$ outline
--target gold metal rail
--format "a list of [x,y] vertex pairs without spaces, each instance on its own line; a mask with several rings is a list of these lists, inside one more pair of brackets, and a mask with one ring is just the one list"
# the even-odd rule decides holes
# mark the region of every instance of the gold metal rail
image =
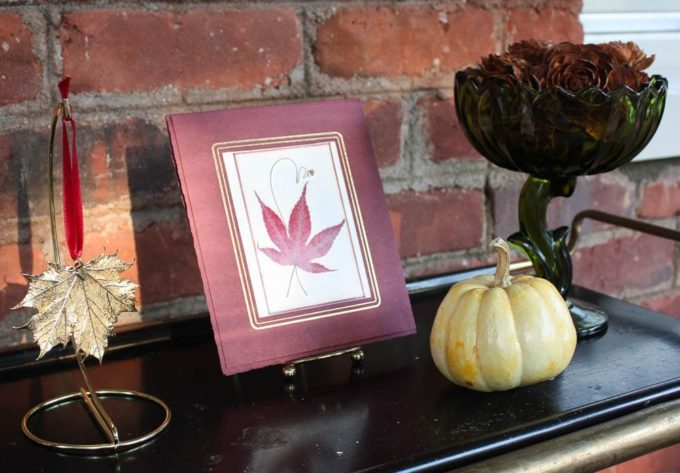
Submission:
[[575,473],[596,471],[680,442],[680,400],[675,400],[655,406],[591,427],[568,434],[465,467],[451,471],[451,473],[560,473],[564,472]]
[[568,244],[570,251],[573,250],[580,235],[583,221],[588,219],[610,224],[648,234],[676,241],[680,241],[680,232],[672,229],[629,218],[592,209],[579,212],[572,221],[570,238]]

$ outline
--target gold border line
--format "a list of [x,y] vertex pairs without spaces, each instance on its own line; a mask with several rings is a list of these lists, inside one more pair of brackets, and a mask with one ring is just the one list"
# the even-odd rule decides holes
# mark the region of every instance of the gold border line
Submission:
[[[371,305],[375,302],[371,300],[367,302],[357,304],[353,306],[345,306],[348,307],[354,307],[354,310],[342,311],[338,311],[338,309],[329,309],[325,311],[319,311],[306,314],[302,314],[297,316],[289,317],[282,320],[290,320],[290,322],[280,322],[282,318],[263,323],[251,319],[251,326],[257,329],[281,325],[294,322],[298,323],[306,320],[310,320],[323,317],[319,315],[316,317],[310,317],[310,315],[319,314],[327,314],[323,316],[339,315],[343,313],[354,312],[360,308],[362,309],[367,305]],[[241,276],[248,285],[249,292],[252,292],[249,295],[247,307],[250,313],[248,315],[252,317],[256,311],[256,307],[253,303],[252,287],[248,283],[248,277],[244,278],[245,267],[244,258],[242,252],[242,248],[238,248],[241,255],[241,260],[242,264],[241,269]],[[313,141],[318,141],[323,136],[312,139],[289,140],[287,141],[280,140],[276,141],[272,139],[267,139],[267,141],[273,144],[278,143]],[[362,231],[363,229],[359,228],[359,237],[363,240],[365,236]],[[369,264],[367,268],[369,275],[375,274]],[[342,158],[342,147],[338,144],[338,150],[341,154]],[[232,217],[232,221],[236,220],[233,214],[233,209],[230,209]],[[323,134],[327,137],[335,137],[334,134]],[[365,253],[365,239],[362,243],[362,248]],[[377,294],[376,288],[372,286],[373,294]],[[225,149],[221,146],[216,149],[219,151]],[[228,200],[230,197],[229,192],[225,192]],[[352,209],[355,217],[356,219],[356,209]],[[379,306],[380,297],[374,300],[377,301]],[[357,223],[361,225],[361,220],[357,219]],[[305,319],[294,321],[292,319]],[[220,165],[224,164],[219,160]],[[226,181],[226,176],[222,175]],[[375,282],[374,278],[368,278],[371,279]],[[235,225],[233,230],[236,230]],[[231,203],[230,199],[228,203]],[[368,262],[372,264],[372,261]],[[254,142],[251,146],[255,144]]]
[[[354,186],[354,182],[349,165],[343,138],[339,132],[329,132],[304,135],[296,135],[215,143],[212,147],[215,166],[226,216],[229,226],[231,239],[250,323],[253,329],[258,330],[298,323],[334,316],[354,313],[381,305],[381,296],[376,276],[371,253],[366,237],[364,224]],[[338,153],[345,177],[345,184],[349,193],[350,205],[354,218],[367,272],[372,298],[368,301],[336,309],[323,310],[294,316],[283,319],[279,318],[270,322],[262,322],[257,320],[257,309],[254,299],[254,294],[247,272],[247,267],[237,226],[237,222],[229,189],[229,185],[223,160],[220,156],[221,152],[233,148],[251,147],[263,144],[273,145],[291,143],[301,143],[309,141],[319,141],[324,138],[329,138],[336,143]]]
[[[244,269],[244,257],[241,251],[241,247],[237,240],[236,218],[231,212],[233,211],[227,205],[228,196],[225,200],[225,193],[227,192],[224,180],[226,178],[222,174],[222,169],[217,160],[215,160],[215,164],[218,176],[218,180],[220,185],[220,191],[222,196],[225,213],[230,231],[230,236],[239,274],[243,274]],[[251,291],[248,278],[241,278],[241,284],[244,295],[245,302],[247,307],[254,302],[251,299]]]
[[[365,257],[370,263],[369,271],[371,275],[374,287],[378,288],[377,280],[373,264],[372,254],[365,235],[363,218],[358,198],[356,192],[352,175],[347,160],[347,155],[343,137],[340,133],[336,133],[338,139],[340,140],[341,152],[344,158],[343,162],[345,163],[347,167],[346,172],[349,183],[348,187],[351,195],[354,201],[352,207],[356,213],[355,217],[355,221],[358,216],[359,225],[362,231],[362,241],[364,245]],[[378,290],[377,294],[378,306],[381,304],[381,296],[379,290]]]
[[[373,299],[370,283],[370,270],[365,261],[363,247],[356,248],[354,244],[354,239],[348,225],[348,232],[353,260],[355,264],[355,270],[363,293],[368,292],[370,296],[352,297],[335,301],[331,303],[327,302],[305,306],[297,309],[280,311],[272,311],[269,305],[269,299],[265,291],[264,295],[265,303],[269,315],[263,323],[270,324],[278,321],[307,317],[311,314],[328,312],[334,310],[329,308],[313,312],[317,307],[327,307],[331,305],[340,305],[351,300],[360,300]],[[279,146],[266,150],[284,150],[320,147],[327,149],[331,157],[331,168],[338,193],[337,197],[342,209],[344,220],[349,225],[347,214],[351,215],[356,223],[358,222],[346,184],[344,177],[345,173],[345,169],[340,159],[338,161],[339,170],[335,163],[333,149],[337,150],[336,154],[340,158],[341,152],[340,142],[336,139],[329,141],[321,141],[317,139],[288,146]],[[254,149],[240,149],[236,151],[229,151],[233,156],[233,160],[238,178],[238,182],[242,182],[238,162],[239,158],[245,157],[250,153],[260,153],[261,148]],[[347,193],[350,207],[348,212],[343,202],[342,189]],[[260,282],[264,286],[259,258],[257,258],[256,263]],[[252,228],[250,214],[246,206],[246,216],[248,220],[248,226]],[[366,286],[362,277],[360,267],[364,268],[366,280]],[[241,186],[240,193],[244,203],[246,199]],[[363,243],[359,240],[359,231],[357,230],[357,241],[362,247]],[[339,173],[343,176],[342,182],[340,182]],[[285,315],[296,312],[297,315]],[[356,257],[358,252],[362,258]],[[256,323],[262,325],[262,320]],[[354,224],[352,228],[358,228]],[[332,146],[335,141],[336,147]],[[255,247],[255,242],[251,240]]]

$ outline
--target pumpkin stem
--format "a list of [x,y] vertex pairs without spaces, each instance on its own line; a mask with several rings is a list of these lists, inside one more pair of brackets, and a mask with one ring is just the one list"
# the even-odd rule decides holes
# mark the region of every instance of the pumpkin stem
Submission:
[[496,250],[498,254],[498,259],[493,286],[496,287],[506,288],[511,285],[510,276],[510,249],[508,243],[501,238],[497,238],[492,241],[492,245]]

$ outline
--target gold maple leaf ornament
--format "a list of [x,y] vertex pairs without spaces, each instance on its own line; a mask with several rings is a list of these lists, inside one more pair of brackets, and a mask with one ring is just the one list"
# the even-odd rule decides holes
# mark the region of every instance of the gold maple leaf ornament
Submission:
[[82,351],[87,356],[92,355],[101,362],[109,338],[113,333],[113,327],[120,313],[136,311],[135,304],[135,290],[138,286],[132,282],[120,279],[120,274],[133,265],[120,260],[116,254],[102,254],[87,263],[78,262],[73,266],[54,263],[50,263],[47,270],[38,275],[24,275],[29,283],[27,295],[15,308],[34,308],[38,311],[24,327],[32,330],[34,338],[40,348],[38,359],[42,358],[50,349],[59,344],[65,345],[72,339],[76,350]]
[[[66,75],[57,84],[63,101],[58,104],[52,119],[47,159],[49,211],[53,262],[48,262],[46,271],[37,275],[24,275],[29,282],[26,297],[13,309],[30,308],[36,312],[22,328],[30,329],[39,348],[38,360],[59,343],[64,347],[71,342],[84,384],[79,391],[42,402],[31,409],[23,416],[21,427],[25,435],[35,443],[62,453],[84,453],[88,455],[115,454],[142,446],[168,428],[171,416],[170,408],[161,400],[148,394],[118,389],[96,390],[87,373],[84,360],[91,355],[101,362],[115,323],[120,313],[135,311],[135,291],[138,286],[130,281],[122,280],[120,274],[133,265],[124,262],[115,254],[102,254],[87,263],[81,261],[84,239],[83,208],[76,143],[76,123],[68,100],[70,80]],[[30,420],[42,412],[61,407],[80,398],[109,443],[67,443],[42,438],[31,431]],[[146,403],[150,402],[161,408],[165,415],[161,423],[153,430],[138,436],[121,436],[116,425],[102,404],[99,395]],[[62,263],[57,229],[54,184],[54,136],[60,117],[62,126],[62,192],[65,241],[72,264],[68,265]],[[45,419],[41,424],[52,424],[54,420]],[[70,123],[71,141],[67,128]]]

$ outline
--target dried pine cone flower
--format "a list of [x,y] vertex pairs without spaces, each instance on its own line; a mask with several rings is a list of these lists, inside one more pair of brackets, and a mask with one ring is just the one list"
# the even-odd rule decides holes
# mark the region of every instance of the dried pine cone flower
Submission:
[[574,93],[592,86],[606,92],[612,91],[624,85],[636,90],[649,81],[649,76],[643,71],[652,64],[655,56],[646,56],[635,43],[614,42],[602,44],[574,44],[566,42],[555,44],[531,40],[516,43],[510,46],[507,52],[500,55],[491,55],[482,59],[481,64],[474,69],[479,79],[497,78],[505,82],[522,84],[534,91],[557,86]]
[[612,55],[592,45],[577,45],[569,43],[560,43],[549,50],[546,57],[547,69],[544,82],[546,87],[560,86],[569,91],[578,91],[590,87],[597,87],[608,91],[608,80],[615,67]]
[[623,42],[611,42],[600,45],[605,49],[609,51],[617,57],[618,61],[622,64],[626,64],[635,69],[639,70],[643,70],[649,67],[654,62],[654,55],[650,56],[646,56],[644,52],[633,42],[621,43]]
[[544,61],[547,50],[546,43],[535,40],[524,40],[510,45],[508,49],[509,56],[523,60],[530,64],[540,64]]
[[646,56],[635,43],[631,42],[626,43],[618,42],[612,42],[601,45],[616,58],[619,66],[616,71],[619,77],[613,77],[610,79],[612,83],[611,88],[613,89],[624,84],[635,90],[639,89],[641,85],[649,81],[649,77],[643,70],[649,67],[654,62],[655,56]]

